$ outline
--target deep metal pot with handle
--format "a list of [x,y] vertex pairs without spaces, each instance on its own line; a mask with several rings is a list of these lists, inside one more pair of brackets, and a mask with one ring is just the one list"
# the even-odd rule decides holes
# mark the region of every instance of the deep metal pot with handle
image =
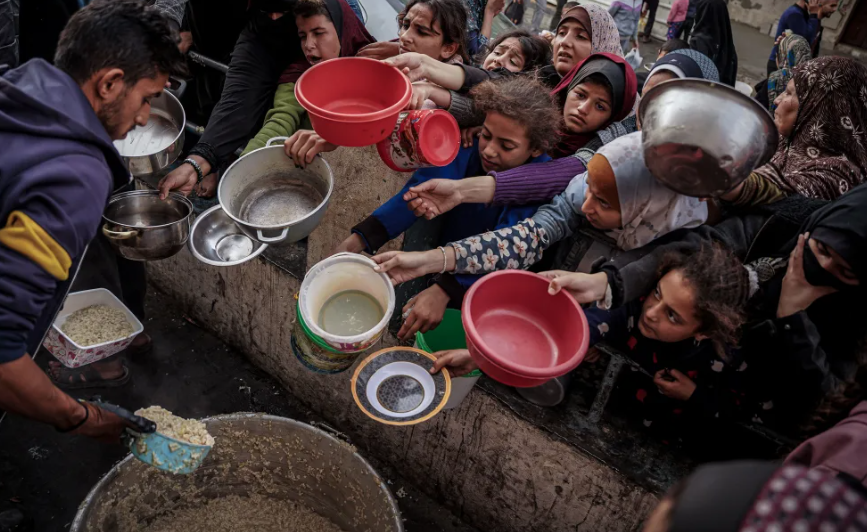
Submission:
[[193,205],[187,198],[178,193],[170,193],[166,200],[159,199],[159,190],[137,190],[118,194],[110,198],[103,217],[102,233],[109,241],[118,254],[130,260],[139,261],[161,260],[175,255],[186,245],[190,231],[190,217],[193,212]]
[[136,177],[148,177],[158,173],[170,166],[180,155],[184,143],[186,118],[184,109],[177,97],[167,90],[159,96],[151,100],[151,109],[147,124],[143,126],[138,126],[131,130],[124,139],[113,142],[125,162],[131,174]]
[[[297,167],[285,153],[282,143],[287,137],[277,137],[269,140],[266,146],[249,153],[233,163],[220,179],[217,195],[221,207],[246,235],[260,242],[270,244],[295,242],[308,236],[317,226],[324,215],[333,190],[334,180],[331,168],[323,158],[318,156],[304,169]],[[271,145],[280,140],[280,145]]]

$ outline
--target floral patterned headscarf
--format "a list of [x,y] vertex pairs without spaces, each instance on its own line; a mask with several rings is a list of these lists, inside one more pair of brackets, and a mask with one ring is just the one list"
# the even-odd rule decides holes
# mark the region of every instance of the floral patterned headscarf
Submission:
[[867,75],[867,66],[848,58],[828,56],[808,61],[794,70],[794,79],[799,105],[797,118],[791,135],[787,138],[781,137],[777,152],[769,163],[754,171],[788,194],[799,194],[811,198],[832,200],[867,180]]
[[770,74],[768,80],[768,92],[769,108],[772,113],[776,107],[774,102],[779,95],[784,92],[788,83],[793,77],[793,68],[813,58],[809,43],[804,37],[794,34],[790,34],[782,39],[778,46],[777,62],[778,70]]
[[600,53],[608,53],[623,57],[623,53],[618,30],[615,22],[606,9],[596,4],[588,3],[572,8],[563,13],[558,25],[569,19],[574,19],[586,28],[586,20],[584,13],[589,17],[590,25],[589,31],[591,35],[591,54]]

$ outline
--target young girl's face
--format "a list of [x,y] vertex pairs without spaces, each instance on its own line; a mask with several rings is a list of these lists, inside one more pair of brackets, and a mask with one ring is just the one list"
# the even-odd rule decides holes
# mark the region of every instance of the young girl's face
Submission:
[[400,53],[413,52],[419,53],[440,61],[446,61],[454,55],[458,47],[457,43],[445,44],[439,22],[435,20],[433,12],[426,4],[415,4],[407,13],[401,23],[399,34]]
[[323,15],[316,15],[308,18],[296,17],[296,23],[303,52],[309,63],[313,65],[323,61],[339,57],[341,48],[340,40],[333,22],[327,17]]
[[525,58],[518,40],[514,38],[510,37],[501,42],[485,59],[483,65],[484,70],[492,70],[498,68],[502,68],[516,73],[521,72],[525,64]]
[[646,298],[643,304],[641,315],[638,321],[638,327],[641,334],[648,338],[664,342],[673,343],[693,338],[700,340],[706,338],[699,334],[701,324],[694,315],[696,302],[695,291],[691,284],[684,278],[679,270],[672,270],[664,275],[658,282],[656,287]]
[[600,230],[607,231],[622,228],[622,218],[617,197],[608,197],[612,193],[603,191],[593,177],[588,172],[585,199],[581,207],[582,212],[593,227]]
[[488,112],[479,139],[479,152],[483,168],[485,172],[508,170],[524,164],[531,158],[541,155],[541,150],[532,150],[526,127],[515,120],[495,112]]
[[608,122],[612,115],[611,96],[610,91],[605,87],[596,83],[587,82],[579,84],[572,89],[567,96],[563,111],[563,115],[566,128],[570,133],[578,134],[595,132]]
[[585,27],[576,20],[568,19],[560,24],[552,41],[553,51],[553,62],[555,69],[560,76],[565,76],[577,64],[589,56],[592,49],[591,35]]

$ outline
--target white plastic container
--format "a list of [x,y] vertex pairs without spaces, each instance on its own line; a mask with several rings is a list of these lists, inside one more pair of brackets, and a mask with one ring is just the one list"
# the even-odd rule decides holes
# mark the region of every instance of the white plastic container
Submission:
[[467,375],[451,379],[451,393],[443,410],[448,410],[458,407],[464,399],[470,393],[482,374],[480,370],[476,370]]
[[[65,366],[69,368],[75,368],[87,365],[109,357],[128,347],[135,337],[143,331],[143,325],[130,310],[107,289],[99,288],[69,294],[64,302],[63,306],[51,327],[42,345]],[[84,347],[77,344],[64,334],[60,329],[70,314],[78,310],[93,305],[103,305],[120,309],[124,311],[128,320],[133,327],[133,333],[122,339]]]
[[[390,279],[383,273],[377,273],[372,269],[377,265],[372,260],[362,255],[350,253],[339,253],[321,261],[312,267],[305,276],[300,289],[298,302],[304,322],[310,331],[336,350],[346,353],[352,353],[366,350],[380,339],[394,311],[396,300],[394,289]],[[356,290],[364,292],[375,298],[385,311],[383,316],[376,326],[365,332],[354,336],[337,336],[324,331],[318,324],[316,319],[325,303],[334,295],[349,290]]]

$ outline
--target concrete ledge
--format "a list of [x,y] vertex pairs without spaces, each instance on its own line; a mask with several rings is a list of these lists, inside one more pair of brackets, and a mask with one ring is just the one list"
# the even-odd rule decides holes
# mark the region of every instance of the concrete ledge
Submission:
[[[199,263],[185,250],[172,259],[148,264],[151,283],[181,303],[191,317],[246,354],[255,364],[280,380],[287,390],[351,438],[364,452],[389,463],[411,482],[452,509],[461,519],[483,530],[512,531],[550,531],[555,530],[618,531],[638,529],[644,516],[658,502],[656,492],[588,452],[568,443],[517,414],[494,395],[477,387],[458,409],[442,413],[430,421],[413,427],[388,427],[370,420],[355,405],[348,386],[352,370],[330,377],[309,372],[295,359],[290,342],[300,277],[278,266],[279,260],[260,258],[235,268],[216,268]],[[326,157],[334,168],[338,185],[328,213],[321,226],[310,236],[307,247],[307,265],[315,264],[348,235],[348,229],[398,190],[409,176],[388,171],[375,157],[375,150],[339,150]]]

